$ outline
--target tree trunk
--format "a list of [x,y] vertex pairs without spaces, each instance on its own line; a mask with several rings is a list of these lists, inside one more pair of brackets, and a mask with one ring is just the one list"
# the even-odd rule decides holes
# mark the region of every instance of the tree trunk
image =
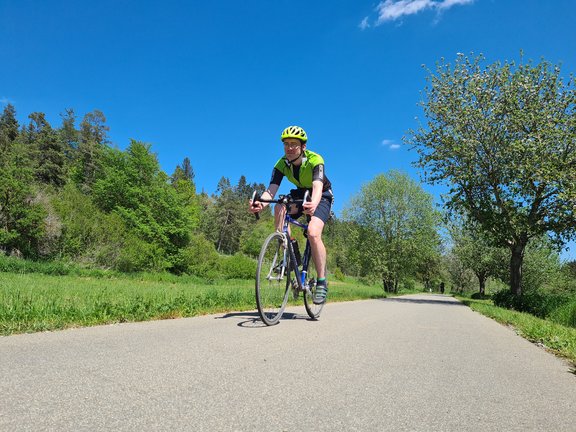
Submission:
[[487,278],[483,275],[479,276],[478,275],[479,283],[479,291],[480,295],[484,296],[485,294],[485,290],[486,280]]
[[384,291],[388,293],[392,293],[393,292],[394,284],[392,280],[387,279],[383,278],[383,283]]
[[510,275],[510,288],[513,294],[517,296],[522,295],[522,267],[525,249],[527,241],[521,241],[514,244],[511,248]]
[[221,253],[222,253],[222,244],[224,237],[224,233],[227,226],[229,222],[230,213],[229,209],[226,214],[226,219],[223,226],[222,227],[219,234],[219,238],[217,247],[217,251]]

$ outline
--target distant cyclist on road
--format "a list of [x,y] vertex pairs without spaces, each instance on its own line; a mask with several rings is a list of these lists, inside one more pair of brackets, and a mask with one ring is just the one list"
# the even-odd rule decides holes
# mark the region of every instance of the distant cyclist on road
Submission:
[[[282,179],[286,176],[297,188],[291,190],[290,195],[296,199],[302,199],[307,189],[311,195],[311,201],[304,203],[302,207],[294,206],[290,209],[290,215],[296,218],[305,213],[309,219],[308,232],[313,258],[317,272],[317,285],[314,303],[321,304],[326,300],[328,290],[326,278],[326,251],[322,238],[323,228],[330,216],[333,199],[331,184],[325,174],[324,161],[320,155],[307,149],[307,134],[300,126],[289,126],[281,133],[281,139],[284,145],[284,156],[280,158],[274,166],[270,183],[267,190],[260,196],[265,199],[273,199],[279,188]],[[276,205],[274,211],[277,230],[282,230],[282,225],[285,215],[285,206]],[[269,203],[251,202],[249,208],[252,213],[259,213]]]

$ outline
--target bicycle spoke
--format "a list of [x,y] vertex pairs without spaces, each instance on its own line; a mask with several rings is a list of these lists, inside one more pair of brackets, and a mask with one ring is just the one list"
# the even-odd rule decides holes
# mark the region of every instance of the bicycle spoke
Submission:
[[284,236],[279,233],[274,233],[266,239],[261,251],[258,262],[256,281],[256,297],[258,310],[263,322],[268,325],[272,325],[277,323],[281,317],[288,299],[290,279],[289,270],[285,262],[287,255],[284,248]]

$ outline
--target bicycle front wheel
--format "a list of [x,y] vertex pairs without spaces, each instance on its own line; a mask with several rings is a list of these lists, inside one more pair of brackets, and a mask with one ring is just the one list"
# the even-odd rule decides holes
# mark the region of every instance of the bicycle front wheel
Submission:
[[284,311],[289,297],[290,279],[289,255],[285,248],[285,238],[283,234],[275,232],[266,239],[260,253],[257,268],[255,289],[257,306],[260,317],[265,324],[270,326],[278,323]]

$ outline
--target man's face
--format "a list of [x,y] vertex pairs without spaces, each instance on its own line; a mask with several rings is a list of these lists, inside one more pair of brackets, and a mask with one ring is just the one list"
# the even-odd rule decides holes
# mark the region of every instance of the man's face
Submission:
[[304,145],[298,139],[292,138],[287,138],[283,140],[284,145],[284,149],[286,157],[291,160],[299,156],[301,152],[304,148]]

